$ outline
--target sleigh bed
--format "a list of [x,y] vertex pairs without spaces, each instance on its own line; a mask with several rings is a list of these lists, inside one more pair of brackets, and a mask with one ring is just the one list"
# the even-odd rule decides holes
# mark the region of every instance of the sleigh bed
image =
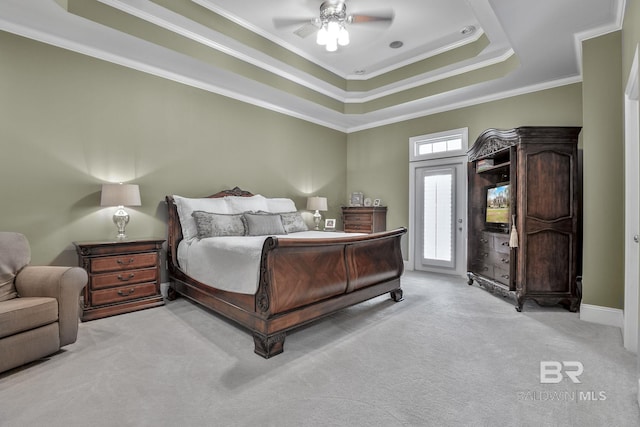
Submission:
[[[235,290],[222,281],[234,282],[233,277],[244,277],[243,265],[230,263],[223,257],[217,262],[234,271],[220,273],[220,282],[209,278],[203,273],[195,278],[186,272],[184,267],[194,263],[185,259],[185,248],[191,242],[201,245],[213,245],[211,241],[222,240],[226,245],[227,237],[193,238],[187,226],[189,212],[185,212],[184,200],[214,202],[208,199],[227,199],[235,203],[249,201],[259,197],[235,187],[201,199],[185,199],[178,196],[166,196],[168,211],[168,242],[169,300],[180,295],[192,300],[238,323],[252,332],[256,353],[265,359],[283,352],[286,333],[293,329],[349,306],[359,303],[388,292],[394,301],[401,301],[403,293],[399,282],[404,269],[399,240],[407,230],[402,228],[391,231],[368,234],[309,232],[292,232],[287,234],[258,237],[261,247],[254,249],[256,260],[255,284],[253,290],[250,283],[241,289]],[[228,255],[232,260],[242,249]],[[250,242],[257,237],[238,238]],[[207,270],[205,265],[195,271]],[[183,229],[189,238],[183,238]],[[284,199],[268,199],[274,201]]]

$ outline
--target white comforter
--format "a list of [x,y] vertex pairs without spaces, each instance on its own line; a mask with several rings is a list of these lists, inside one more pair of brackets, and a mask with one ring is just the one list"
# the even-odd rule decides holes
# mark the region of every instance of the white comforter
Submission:
[[[222,290],[246,294],[255,294],[258,288],[260,257],[263,244],[268,236],[243,236],[239,237],[212,237],[199,240],[195,239],[181,241],[178,247],[178,262],[183,271],[196,280]],[[303,231],[280,236],[278,238],[330,238],[360,235],[362,233],[352,233],[313,231]]]

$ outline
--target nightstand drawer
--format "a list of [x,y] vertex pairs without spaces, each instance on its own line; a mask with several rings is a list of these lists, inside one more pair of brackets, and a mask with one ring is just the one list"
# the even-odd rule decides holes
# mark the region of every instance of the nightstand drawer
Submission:
[[92,304],[96,306],[121,302],[136,299],[143,297],[155,295],[156,293],[156,283],[142,283],[144,284],[139,284],[108,289],[104,290],[94,291],[91,292],[91,296]]
[[153,282],[157,281],[157,270],[154,266],[153,268],[130,270],[119,272],[95,275],[92,275],[90,279],[91,283],[91,289],[94,290],[118,286],[122,286],[126,284],[133,284],[145,282]]
[[154,253],[148,253],[134,254],[96,258],[91,260],[91,273],[97,273],[122,270],[145,268],[143,267],[156,267],[158,258],[157,253],[153,252]]

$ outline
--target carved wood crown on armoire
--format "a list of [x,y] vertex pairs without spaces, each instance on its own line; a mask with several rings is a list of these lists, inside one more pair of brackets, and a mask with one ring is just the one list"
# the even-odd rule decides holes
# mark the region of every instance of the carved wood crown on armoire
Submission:
[[564,304],[572,313],[578,310],[581,298],[580,274],[581,244],[581,172],[577,145],[581,127],[521,127],[509,130],[488,129],[480,135],[468,153],[469,206],[468,265],[468,284],[476,282],[490,291],[515,298],[517,311],[521,311],[525,300],[530,299],[541,305]]

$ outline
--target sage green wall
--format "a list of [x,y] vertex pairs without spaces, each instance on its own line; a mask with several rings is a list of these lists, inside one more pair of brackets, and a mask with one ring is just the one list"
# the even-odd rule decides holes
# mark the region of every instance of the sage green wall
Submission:
[[[488,128],[499,128],[506,129],[520,126],[535,125],[582,126],[581,84],[574,84],[432,115],[399,123],[354,133],[348,136],[347,157],[347,195],[354,191],[363,191],[366,197],[381,198],[388,207],[387,224],[389,228],[408,227],[409,221],[409,137],[466,127],[469,129],[469,145],[472,145],[479,134]],[[403,242],[403,250],[407,259],[407,238]]]
[[346,186],[346,134],[217,95],[0,31],[0,172],[2,209],[0,229],[23,232],[29,238],[32,248],[32,262],[39,264],[73,264],[77,262],[71,241],[101,239],[116,235],[111,218],[114,209],[99,207],[100,185],[105,182],[132,182],[140,185],[143,206],[128,209],[132,217],[126,231],[132,236],[166,236],[166,218],[165,195],[203,196],[236,185],[258,194],[292,197],[299,208],[304,209],[308,193],[328,196],[330,210],[325,215],[337,218]]
[[583,91],[584,193],[583,288],[583,303],[622,309],[624,305],[624,154],[621,46],[621,33],[619,31],[583,42]]

